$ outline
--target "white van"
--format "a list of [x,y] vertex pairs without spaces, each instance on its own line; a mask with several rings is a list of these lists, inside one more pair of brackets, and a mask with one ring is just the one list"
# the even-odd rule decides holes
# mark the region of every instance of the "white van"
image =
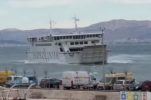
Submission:
[[92,79],[92,77],[90,76],[93,76],[88,73],[89,72],[83,71],[67,71],[63,73],[63,75],[62,84],[64,88],[80,88],[78,87],[86,85],[90,83],[91,83]]

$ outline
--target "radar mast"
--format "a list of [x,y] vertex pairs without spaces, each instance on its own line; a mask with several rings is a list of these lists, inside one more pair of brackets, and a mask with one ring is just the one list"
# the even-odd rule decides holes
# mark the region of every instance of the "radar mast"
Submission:
[[80,20],[76,17],[77,16],[73,17],[75,26],[75,29],[77,32],[78,28],[77,22]]

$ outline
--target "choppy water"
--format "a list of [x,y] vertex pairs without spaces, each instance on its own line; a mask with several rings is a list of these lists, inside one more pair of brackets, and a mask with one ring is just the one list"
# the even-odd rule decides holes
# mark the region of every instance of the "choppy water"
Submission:
[[[23,73],[28,74],[34,74],[32,73],[36,72],[36,74],[39,78],[43,78],[44,77],[46,72],[48,73],[47,76],[51,78],[52,77],[60,78],[61,79],[62,72],[70,70],[78,71],[79,70],[85,70],[94,73],[98,79],[101,79],[102,77],[103,65],[79,65],[73,64],[75,65],[68,64],[64,65],[58,64],[32,64],[27,63],[26,56],[26,52],[28,48],[28,47],[23,46],[25,47],[0,47],[0,70],[6,70],[6,69],[15,71],[18,75],[23,75]],[[151,80],[151,45],[136,45],[132,44],[134,45],[116,45],[108,46],[109,51],[108,54],[109,54],[108,59],[108,64],[106,65],[104,65],[106,73],[112,70],[115,72],[121,72],[130,71],[134,72],[135,75],[137,80]]]

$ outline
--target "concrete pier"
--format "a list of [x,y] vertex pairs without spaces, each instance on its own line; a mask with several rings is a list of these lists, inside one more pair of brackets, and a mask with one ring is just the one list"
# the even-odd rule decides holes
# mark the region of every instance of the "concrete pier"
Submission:
[[[43,100],[120,100],[120,93],[118,92],[110,92],[94,91],[81,91],[77,90],[79,91],[73,90],[52,90],[36,89],[30,89],[32,90],[28,91],[27,96],[27,100],[36,100],[40,99]],[[20,89],[18,90],[12,90],[11,95],[10,93],[10,98],[15,97],[25,98],[24,97],[24,95],[26,90],[24,89]]]

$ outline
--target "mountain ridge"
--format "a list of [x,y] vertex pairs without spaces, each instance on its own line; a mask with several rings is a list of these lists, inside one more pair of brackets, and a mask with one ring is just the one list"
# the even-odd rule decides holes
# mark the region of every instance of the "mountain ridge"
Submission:
[[[110,41],[108,42],[116,41],[120,41],[132,39],[148,39],[146,40],[151,39],[151,21],[149,20],[131,20],[119,19],[115,19],[113,20],[92,24],[86,27],[79,27],[78,30],[84,32],[98,32],[100,31],[100,27],[105,27],[105,41]],[[9,29],[4,29],[0,30],[0,40],[11,40],[23,42],[27,42],[27,39],[28,37],[37,36],[49,35],[50,33],[50,29],[39,29],[27,30],[23,30],[15,28],[11,28]],[[65,33],[69,33],[75,31],[75,29],[73,28],[55,28],[57,29],[53,29],[53,32]]]

